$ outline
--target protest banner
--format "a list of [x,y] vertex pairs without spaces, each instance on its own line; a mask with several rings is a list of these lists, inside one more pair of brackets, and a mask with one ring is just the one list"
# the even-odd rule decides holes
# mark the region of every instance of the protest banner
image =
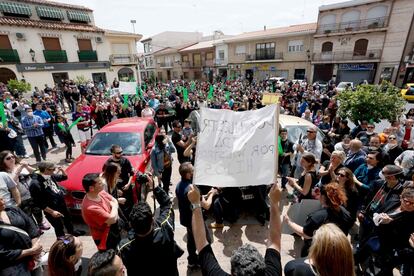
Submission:
[[201,109],[200,130],[197,141],[197,151],[195,165],[194,183],[198,185],[202,185],[222,187],[236,187],[268,184],[275,183],[276,179],[277,155],[277,130],[278,122],[277,109],[276,105],[270,105],[258,110],[240,112],[236,112],[229,110],[219,110],[204,108]]
[[279,99],[281,95],[278,93],[263,93],[262,100],[262,104],[265,105],[277,104],[279,103]]
[[136,82],[121,82],[123,81],[119,82],[119,91],[121,95],[134,95],[136,94],[137,84]]
[[[306,222],[308,215],[322,208],[321,204],[319,200],[309,199],[303,199],[301,202],[292,204],[287,212],[287,214],[291,220],[301,226],[304,226]],[[293,234],[294,232],[285,222],[282,226],[282,233],[285,234]]]

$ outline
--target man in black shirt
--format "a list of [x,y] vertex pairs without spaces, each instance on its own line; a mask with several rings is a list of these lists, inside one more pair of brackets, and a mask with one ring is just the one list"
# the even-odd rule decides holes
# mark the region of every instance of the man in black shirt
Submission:
[[176,119],[173,123],[173,128],[172,141],[177,151],[177,156],[180,164],[191,161],[189,159],[189,158],[184,156],[184,152],[186,148],[191,142],[192,139],[187,139],[187,141],[186,142],[182,140],[182,136],[180,132],[182,128],[181,123],[177,120]]
[[170,116],[169,112],[168,111],[165,106],[165,103],[161,102],[156,112],[157,123],[159,128],[164,127],[164,128],[167,134],[168,132],[168,123]]
[[[271,275],[275,276],[282,275],[280,252],[281,244],[281,225],[279,208],[279,204],[281,196],[281,190],[274,184],[269,194],[271,204],[268,244],[264,260],[259,251],[251,245],[243,245],[233,252],[231,259],[231,275],[235,276],[246,275]],[[203,218],[201,210],[200,197],[200,191],[192,184],[188,193],[188,199],[192,205],[192,226],[197,250],[199,253],[199,258],[203,274],[204,275],[227,276],[229,274],[222,270],[215,257],[211,247],[206,238]]]

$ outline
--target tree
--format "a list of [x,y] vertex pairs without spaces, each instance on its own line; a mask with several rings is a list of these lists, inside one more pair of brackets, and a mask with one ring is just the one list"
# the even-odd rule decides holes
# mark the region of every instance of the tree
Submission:
[[13,91],[16,89],[19,93],[23,93],[31,90],[31,86],[30,83],[26,83],[25,81],[19,81],[16,79],[12,79],[8,81],[7,86],[9,91]]
[[356,124],[362,120],[373,121],[377,123],[384,119],[391,121],[397,119],[402,113],[405,101],[401,96],[400,89],[388,82],[383,81],[380,85],[359,85],[355,90],[357,91],[347,90],[337,95],[339,102],[339,115],[344,118],[348,118]]

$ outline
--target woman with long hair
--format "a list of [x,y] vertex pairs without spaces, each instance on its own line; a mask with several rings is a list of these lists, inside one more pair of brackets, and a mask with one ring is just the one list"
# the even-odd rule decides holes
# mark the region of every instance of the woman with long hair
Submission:
[[350,229],[353,225],[354,221],[349,212],[343,207],[347,201],[345,190],[337,183],[330,183],[321,187],[321,194],[319,199],[322,206],[322,208],[314,212],[309,214],[304,226],[301,226],[290,220],[288,215],[284,215],[284,220],[296,234],[304,238],[304,245],[302,249],[301,256],[303,257],[308,255],[308,251],[315,231],[322,225],[330,222],[334,223],[347,235]]
[[104,166],[104,170],[101,174],[102,180],[103,178],[104,190],[107,192],[117,199],[119,204],[125,204],[126,200],[126,198],[122,197],[122,190],[118,189],[117,185],[119,180],[120,180],[121,168],[119,164],[112,162],[111,162]]
[[287,176],[288,184],[295,189],[293,194],[295,201],[299,202],[303,199],[312,199],[312,190],[318,181],[315,168],[316,160],[315,156],[311,153],[304,153],[301,158],[300,163],[304,170],[302,174],[298,180]]
[[321,276],[355,276],[352,248],[351,244],[343,232],[333,223],[329,223],[324,225],[323,225],[316,231],[310,248],[308,257],[291,261],[286,264],[284,270],[286,276],[299,275],[308,276],[312,276],[316,275]]
[[347,201],[345,207],[349,212],[352,217],[356,220],[356,217],[359,205],[360,198],[359,195],[358,190],[355,184],[354,180],[354,176],[351,170],[347,168],[343,167],[338,171],[338,175],[337,179],[338,183],[342,186],[345,191],[347,197]]
[[83,251],[83,245],[81,240],[77,237],[68,234],[64,236],[57,239],[50,249],[48,259],[48,267],[50,276],[76,276],[81,275],[82,269],[81,270],[82,261],[81,259]]

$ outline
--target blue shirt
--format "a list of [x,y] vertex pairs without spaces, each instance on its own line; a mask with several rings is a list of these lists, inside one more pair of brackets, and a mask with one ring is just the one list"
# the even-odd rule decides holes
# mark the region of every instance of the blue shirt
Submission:
[[148,102],[149,106],[155,110],[157,110],[160,103],[158,99],[150,99]]
[[178,200],[178,204],[180,216],[180,224],[186,227],[191,227],[192,217],[191,203],[188,199],[187,195],[189,191],[190,187],[192,181],[190,180],[183,179],[177,184],[176,189],[176,195]]
[[[44,136],[43,129],[42,129],[44,125],[42,118],[36,115],[31,116],[33,117],[27,116],[23,117],[22,120],[22,127],[25,131],[28,137],[33,137]],[[34,126],[35,123],[37,123],[37,126]]]
[[48,122],[47,122],[51,117],[48,112],[47,112],[43,110],[37,110],[33,111],[33,114],[40,117],[43,121],[44,122],[44,126],[43,127],[45,128],[50,126]]

